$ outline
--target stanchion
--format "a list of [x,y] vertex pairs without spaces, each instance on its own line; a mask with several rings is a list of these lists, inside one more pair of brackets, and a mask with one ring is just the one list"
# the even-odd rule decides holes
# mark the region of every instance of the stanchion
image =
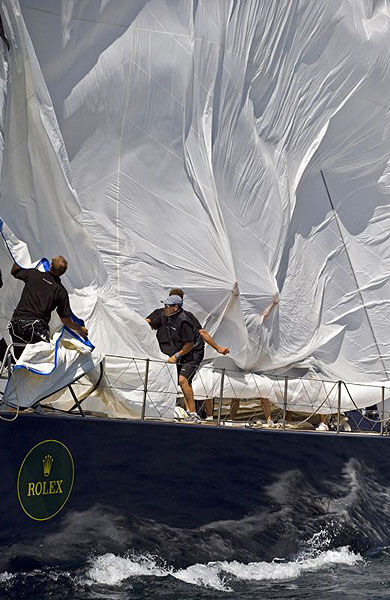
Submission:
[[144,380],[144,384],[143,401],[141,415],[141,420],[145,419],[146,406],[147,398],[147,392],[148,382],[150,358],[146,359],[145,371]]
[[337,433],[340,433],[340,422],[341,414],[340,416],[341,408],[341,391],[342,381],[339,381],[338,384],[338,402],[337,421]]
[[385,395],[385,388],[384,385],[381,389],[381,417],[380,434],[383,435],[384,433],[384,425],[385,411],[384,407]]
[[285,431],[286,423],[287,402],[288,394],[288,376],[285,376],[284,381],[284,388],[283,407],[283,431]]
[[225,374],[225,368],[223,368],[221,374],[221,378],[220,391],[219,400],[218,413],[217,426],[220,426],[221,420],[222,405],[223,397],[224,384]]

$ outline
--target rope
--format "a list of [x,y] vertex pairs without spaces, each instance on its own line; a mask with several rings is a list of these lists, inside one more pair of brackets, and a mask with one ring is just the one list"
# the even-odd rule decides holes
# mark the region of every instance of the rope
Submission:
[[[11,331],[12,328],[12,335],[17,338],[21,340],[24,344],[30,344],[32,341],[35,335],[35,329],[34,324],[39,323],[39,319],[36,319],[27,325],[32,327],[30,340],[28,341],[21,337],[16,334],[13,327],[12,320],[8,325],[8,329]],[[38,334],[41,339],[46,342],[47,340],[40,334]]]
[[317,414],[321,414],[319,411],[325,403],[327,400],[330,394],[336,386],[337,384],[338,386],[338,382],[335,382],[333,386],[319,407],[318,407],[306,418],[302,421],[298,422],[298,426],[299,426],[307,422],[311,418]]
[[388,418],[378,419],[372,419],[361,413],[362,409],[358,407],[357,406],[345,382],[342,382],[346,390],[348,395],[352,402],[356,410],[358,410],[362,416],[363,417],[370,422],[375,423],[381,423],[385,424],[389,419]]

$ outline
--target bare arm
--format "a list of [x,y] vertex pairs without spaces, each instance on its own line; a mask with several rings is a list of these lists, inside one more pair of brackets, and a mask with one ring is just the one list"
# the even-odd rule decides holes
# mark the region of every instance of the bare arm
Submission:
[[213,338],[206,330],[200,328],[199,332],[204,341],[213,348],[219,353],[225,355],[229,353],[230,349],[227,347],[223,347],[217,344]]
[[20,269],[20,268],[14,261],[14,263],[11,269],[11,275],[14,275],[16,271]]
[[61,320],[64,325],[70,329],[71,329],[79,333],[85,339],[89,338],[88,337],[88,332],[87,328],[78,324],[73,321],[71,317],[65,317],[61,318]]
[[192,350],[192,349],[194,345],[193,341],[189,341],[191,342],[186,342],[183,346],[180,351],[169,357],[168,362],[169,363],[176,363],[178,360],[178,355],[181,357],[185,355]]
[[265,318],[269,316],[275,305],[279,303],[279,294],[276,292],[273,296],[272,302],[265,310],[262,314],[263,318]]

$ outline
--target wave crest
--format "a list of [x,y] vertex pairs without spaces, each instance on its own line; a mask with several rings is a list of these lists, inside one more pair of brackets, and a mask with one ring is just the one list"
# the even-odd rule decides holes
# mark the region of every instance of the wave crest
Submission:
[[302,556],[292,561],[283,561],[276,559],[270,562],[252,562],[247,564],[236,561],[221,561],[204,564],[197,563],[184,569],[175,570],[171,567],[162,566],[158,563],[158,559],[147,555],[120,557],[111,553],[92,559],[90,567],[86,573],[86,582],[90,585],[98,584],[105,585],[119,585],[122,581],[135,577],[171,577],[189,584],[232,593],[234,580],[247,581],[272,581],[297,578],[306,572],[314,572],[325,570],[334,565],[340,565],[353,566],[363,560],[360,554],[353,553],[348,546],[338,548],[321,552],[313,556]]

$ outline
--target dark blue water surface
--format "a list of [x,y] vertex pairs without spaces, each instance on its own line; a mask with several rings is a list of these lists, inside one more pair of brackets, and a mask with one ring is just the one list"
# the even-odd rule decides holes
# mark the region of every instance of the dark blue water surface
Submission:
[[66,600],[107,599],[113,600],[162,599],[168,600],[233,598],[239,600],[284,598],[289,599],[313,598],[336,599],[346,598],[363,599],[390,598],[390,548],[375,548],[362,555],[353,552],[347,547],[329,550],[308,552],[291,560],[252,563],[224,562],[197,564],[181,570],[171,568],[153,556],[118,556],[110,553],[99,557],[90,556],[83,565],[72,565],[43,568],[0,574],[0,599]]
[[[168,527],[150,519],[133,519],[132,529],[114,512],[98,505],[83,512],[68,511],[58,532],[50,531],[37,542],[32,540],[9,544],[0,549],[0,599],[35,600],[108,600],[163,599],[172,600],[222,598],[238,600],[319,598],[339,600],[344,598],[365,599],[390,598],[390,487],[364,461],[350,458],[336,475],[323,503],[324,494],[314,486],[312,478],[303,476],[298,468],[279,473],[268,489],[271,505],[235,519],[223,520],[207,523],[201,527]],[[132,540],[150,541],[154,554],[134,552]],[[326,483],[324,476],[320,481],[320,487]]]

